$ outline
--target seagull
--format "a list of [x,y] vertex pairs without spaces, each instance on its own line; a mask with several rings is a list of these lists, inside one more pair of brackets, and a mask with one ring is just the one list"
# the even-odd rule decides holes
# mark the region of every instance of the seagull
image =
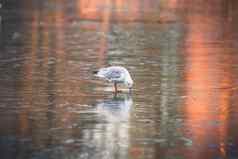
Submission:
[[127,69],[121,66],[112,66],[108,67],[105,67],[93,72],[95,76],[106,80],[109,82],[115,83],[114,84],[114,89],[116,94],[118,92],[117,85],[118,83],[122,83],[128,87],[131,92],[131,90],[133,85],[133,81],[130,75],[130,74]]

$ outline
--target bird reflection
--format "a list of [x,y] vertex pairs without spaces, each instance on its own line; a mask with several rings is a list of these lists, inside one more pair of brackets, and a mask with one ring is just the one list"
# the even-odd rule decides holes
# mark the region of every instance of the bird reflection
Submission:
[[133,101],[130,94],[121,94],[119,95],[114,95],[113,98],[100,101],[96,104],[96,106],[98,113],[104,117],[108,122],[113,122],[128,121],[129,117],[129,113],[130,109],[133,104]]
[[[128,158],[129,136],[129,125],[130,109],[133,103],[131,96],[128,94],[119,94],[121,95],[114,96],[106,99],[102,99],[98,101],[95,105],[95,109],[96,115],[94,119],[96,122],[83,123],[89,126],[84,125],[84,127],[90,127],[83,130],[81,134],[80,141],[84,142],[80,144],[82,147],[79,153],[82,154],[87,154],[94,158],[100,159],[101,158],[115,158],[115,156],[119,156],[116,158],[121,159]],[[93,117],[89,119],[93,121]],[[92,126],[93,123],[93,128]]]

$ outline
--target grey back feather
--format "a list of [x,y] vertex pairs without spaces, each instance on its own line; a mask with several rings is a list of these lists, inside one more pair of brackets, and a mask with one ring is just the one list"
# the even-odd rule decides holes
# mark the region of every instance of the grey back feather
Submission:
[[105,77],[109,79],[117,79],[121,77],[122,76],[122,72],[118,70],[115,70],[111,69],[110,71],[106,72]]
[[98,77],[104,78],[105,79],[111,82],[112,82],[122,83],[129,82],[133,84],[133,82],[128,71],[123,67],[119,66],[110,66],[112,67],[103,68],[99,69],[99,70],[96,75]]

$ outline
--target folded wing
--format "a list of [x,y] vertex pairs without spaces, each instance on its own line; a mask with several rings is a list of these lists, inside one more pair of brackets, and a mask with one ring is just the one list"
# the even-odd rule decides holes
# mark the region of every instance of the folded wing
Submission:
[[105,76],[108,80],[113,81],[119,81],[122,77],[122,72],[120,70],[112,69],[108,69],[108,70],[105,74]]

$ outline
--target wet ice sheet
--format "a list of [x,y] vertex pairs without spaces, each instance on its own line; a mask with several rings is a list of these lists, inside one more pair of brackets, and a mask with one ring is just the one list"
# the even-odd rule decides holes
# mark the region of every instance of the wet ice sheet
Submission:
[[[200,3],[191,1],[187,3],[180,1],[121,1],[114,4],[110,1],[85,1],[81,0],[68,3],[43,1],[39,2],[23,3],[4,11],[2,42],[3,46],[0,56],[0,129],[0,152],[6,159],[17,158],[145,158],[155,159],[160,158],[237,158],[237,152],[237,94],[237,74],[238,68],[236,22],[235,1],[204,2]],[[115,98],[111,90],[112,86],[103,82],[99,82],[91,75],[94,69],[110,65],[124,65],[131,73],[135,84],[131,97],[125,91]]]

